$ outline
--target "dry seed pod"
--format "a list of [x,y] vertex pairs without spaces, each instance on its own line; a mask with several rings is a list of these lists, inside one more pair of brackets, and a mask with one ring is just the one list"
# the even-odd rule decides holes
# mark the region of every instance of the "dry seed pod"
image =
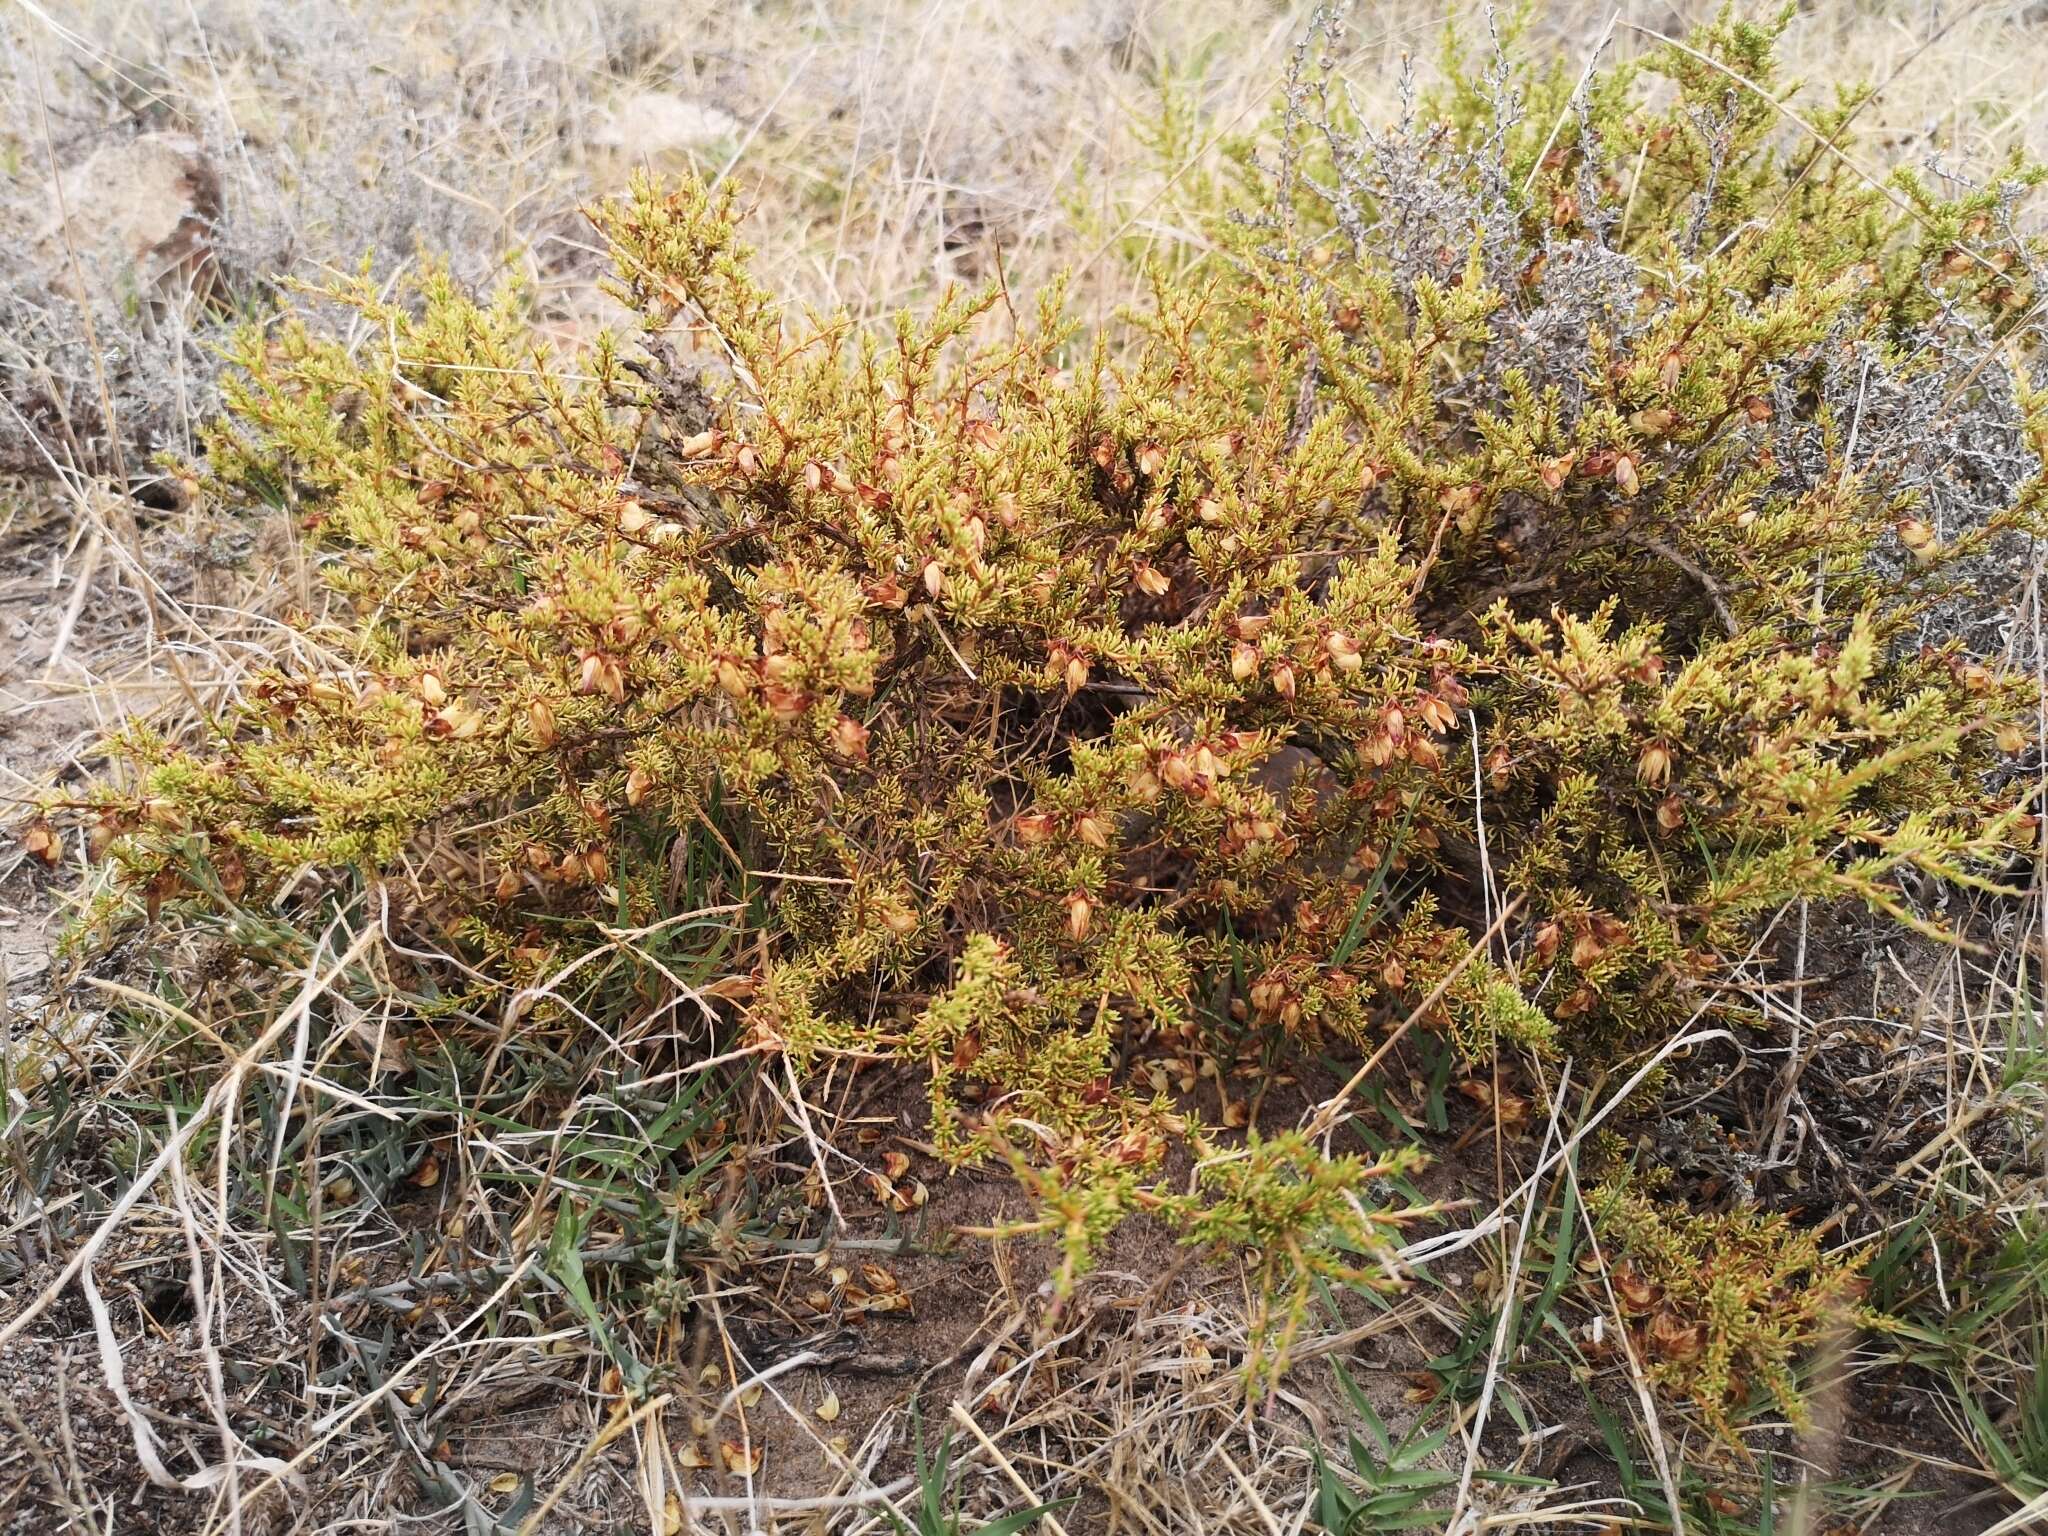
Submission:
[[1648,1312],[1662,1298],[1662,1289],[1645,1278],[1630,1260],[1624,1258],[1612,1269],[1611,1280],[1617,1296],[1626,1310],[1638,1314]]
[[585,694],[602,693],[617,703],[623,703],[625,696],[623,668],[617,659],[602,651],[592,649],[581,652],[578,691]]
[[720,1446],[722,1456],[727,1469],[731,1474],[751,1477],[759,1474],[764,1464],[765,1455],[763,1446],[725,1439]]
[[55,868],[62,860],[62,840],[47,820],[39,818],[28,825],[21,834],[21,841],[27,852],[48,867]]
[[715,678],[721,690],[734,699],[743,698],[752,691],[754,684],[754,674],[731,657],[721,655],[714,664]]
[[1054,819],[1048,814],[1034,812],[1021,814],[1012,819],[1012,830],[1019,843],[1026,846],[1034,846],[1044,842],[1051,835],[1054,825]]
[[813,702],[813,696],[806,690],[770,686],[763,689],[763,698],[778,721],[783,724],[790,724],[803,717],[809,710]]
[[[110,808],[99,812],[88,831],[88,855],[94,862],[104,857],[111,844],[129,830],[127,819],[120,813]],[[53,862],[45,853],[36,853],[47,863]]]
[[1682,1362],[1697,1358],[1704,1350],[1707,1338],[1707,1327],[1704,1320],[1686,1324],[1670,1309],[1662,1308],[1651,1318],[1646,1331],[1647,1342],[1654,1357],[1664,1361]]
[[1605,952],[1606,947],[1588,927],[1576,936],[1571,951],[1571,959],[1574,966],[1582,971],[1596,964]]
[[1672,769],[1672,755],[1667,745],[1660,741],[1651,743],[1644,748],[1638,759],[1637,774],[1639,781],[1650,786],[1661,786],[1669,782]]
[[1582,984],[1566,997],[1556,1010],[1556,1017],[1561,1019],[1575,1017],[1585,1014],[1597,1005],[1600,995],[1589,985]]
[[1068,933],[1077,942],[1083,941],[1087,935],[1092,921],[1093,903],[1085,892],[1077,890],[1071,893],[1065,900]]
[[832,747],[838,754],[855,762],[864,764],[868,761],[870,733],[866,727],[848,716],[842,715],[837,718],[831,731]]
[[480,713],[458,700],[433,716],[427,723],[428,734],[440,739],[471,740],[480,733],[483,723]]
[[537,745],[546,748],[553,746],[558,736],[556,718],[553,710],[544,700],[533,700],[528,707],[528,718],[531,731]]

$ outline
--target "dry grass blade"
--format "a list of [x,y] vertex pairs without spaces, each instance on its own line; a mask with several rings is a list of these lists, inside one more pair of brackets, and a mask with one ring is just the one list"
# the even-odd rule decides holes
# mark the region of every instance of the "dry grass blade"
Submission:
[[245,1081],[268,1051],[352,965],[366,955],[377,937],[375,930],[365,930],[323,971],[311,968],[300,991],[251,1044],[243,1050],[209,1089],[197,1110],[171,1132],[153,1158],[69,1259],[56,1278],[27,1305],[0,1326],[0,1347],[20,1334],[55,1301],[69,1283],[87,1270],[94,1258],[119,1229],[124,1218],[184,1152],[201,1129],[207,1128],[215,1117],[228,1113],[239,1098]]

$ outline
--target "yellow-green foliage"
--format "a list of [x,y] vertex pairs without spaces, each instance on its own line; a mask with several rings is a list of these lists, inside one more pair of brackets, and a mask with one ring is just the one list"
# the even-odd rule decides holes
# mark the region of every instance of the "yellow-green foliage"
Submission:
[[1290,1343],[1307,1316],[1316,1286],[1326,1283],[1378,1287],[1389,1280],[1376,1261],[1407,1221],[1433,1213],[1430,1207],[1371,1207],[1358,1197],[1373,1181],[1414,1171],[1423,1161],[1412,1149],[1401,1149],[1374,1163],[1353,1155],[1329,1156],[1299,1131],[1263,1138],[1255,1127],[1242,1147],[1221,1147],[1202,1134],[1193,1136],[1194,1176],[1188,1188],[1175,1194],[1150,1186],[1144,1172],[1156,1165],[1163,1149],[1149,1144],[1142,1133],[1129,1133],[1105,1145],[1076,1137],[1048,1154],[1028,1155],[1012,1145],[1001,1149],[1037,1211],[1032,1220],[1001,1229],[1006,1236],[1037,1235],[1054,1239],[1064,1256],[1054,1276],[1055,1293],[1065,1296],[1104,1238],[1132,1211],[1143,1211],[1165,1222],[1188,1248],[1246,1255],[1261,1311],[1251,1322],[1260,1346],[1245,1361],[1249,1382],[1263,1386],[1286,1367]]
[[1653,1200],[1625,1177],[1615,1177],[1588,1192],[1588,1211],[1614,1265],[1615,1298],[1628,1313],[1636,1352],[1656,1385],[1695,1402],[1708,1422],[1731,1436],[1744,1409],[1758,1396],[1770,1398],[1795,1426],[1806,1427],[1808,1411],[1792,1366],[1830,1332],[1852,1332],[1863,1320],[1860,1256],[1826,1256],[1815,1235],[1796,1229],[1785,1217],[1748,1212],[1696,1216]]
[[[750,276],[729,193],[643,181],[596,216],[641,333],[565,364],[527,331],[516,292],[479,305],[438,276],[395,298],[350,285],[355,341],[288,326],[243,343],[232,424],[209,441],[212,495],[290,508],[311,537],[340,614],[244,697],[220,738],[190,753],[131,732],[140,788],[99,813],[110,854],[151,901],[270,896],[310,864],[383,881],[487,978],[518,982],[572,953],[598,922],[658,922],[676,841],[714,837],[769,895],[753,975],[719,1001],[748,1042],[808,1062],[834,1049],[884,1050],[931,1066],[937,1143],[962,1152],[1009,1118],[1103,1140],[1173,1122],[1114,1080],[1119,1035],[1229,1011],[1301,1036],[1356,1043],[1427,996],[1510,897],[1524,906],[1426,1021],[1476,1051],[1497,1040],[1580,1057],[1626,1049],[1710,1000],[1721,956],[1785,900],[1850,896],[1899,913],[1902,871],[1981,881],[2018,835],[1990,772],[2022,744],[2019,690],[1930,623],[1968,563],[2034,514],[2040,487],[1978,478],[1974,521],[1916,472],[1915,445],[1991,401],[2031,464],[2042,413],[1998,340],[2033,291],[2008,219],[2011,190],[1874,189],[1717,69],[1666,53],[1678,92],[1653,108],[1635,72],[1599,77],[1576,106],[1566,77],[1504,71],[1461,83],[1395,136],[1364,137],[1307,64],[1279,126],[1277,164],[1216,221],[1217,254],[1100,338],[1078,338],[1053,292],[1027,310],[999,287],[877,334],[788,312]],[[1768,31],[1728,24],[1695,44],[1768,86]],[[1982,342],[1971,379],[1951,392],[1935,335]],[[1863,393],[1836,388],[1843,358],[1860,359]]]

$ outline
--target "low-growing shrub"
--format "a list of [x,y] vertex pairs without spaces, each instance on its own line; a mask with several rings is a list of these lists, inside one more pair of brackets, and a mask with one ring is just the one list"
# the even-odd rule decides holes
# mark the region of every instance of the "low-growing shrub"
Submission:
[[[883,1053],[930,1072],[933,1143],[956,1157],[1025,1144],[1072,1168],[1152,1170],[1189,1110],[1119,1075],[1122,1045],[1235,1017],[1299,1041],[1357,1047],[1411,1012],[1473,1054],[1502,1044],[1602,1067],[1735,998],[1722,985],[1764,916],[1789,900],[1851,898],[1927,927],[1903,880],[1991,883],[2032,829],[1997,785],[2028,741],[2023,690],[1970,645],[1969,583],[2039,513],[2042,410],[2018,361],[2039,259],[2013,223],[2029,172],[1981,190],[1857,170],[1851,93],[1794,131],[1772,101],[1771,29],[1732,22],[1592,79],[1502,64],[1452,83],[1382,135],[1344,106],[1332,30],[1305,44],[1271,154],[1246,161],[1207,258],[1100,337],[1081,337],[1052,292],[1027,308],[1001,284],[878,335],[787,311],[750,276],[730,192],[643,182],[595,215],[642,333],[565,362],[529,334],[517,290],[479,303],[439,276],[400,296],[345,286],[359,344],[289,324],[240,344],[228,424],[208,442],[210,494],[303,523],[337,603],[289,664],[262,678],[199,749],[126,732],[135,785],[92,806],[96,842],[151,910],[291,900],[309,867],[380,883],[400,920],[461,958],[454,987],[526,986],[613,931],[662,923],[685,850],[716,844],[736,885],[764,893],[747,969],[703,998],[741,1047],[807,1067],[833,1052]],[[1227,1191],[1240,1218],[1191,1216],[1191,1233],[1288,1253],[1279,1215],[1329,1216],[1312,1144],[1275,1141],[1241,1167],[1303,1194]],[[1077,1214],[1084,1244],[1129,1197]]]
[[1738,1211],[1719,1215],[1694,1215],[1653,1198],[1654,1182],[1623,1175],[1605,1181],[1588,1193],[1589,1214],[1615,1260],[1609,1283],[1631,1331],[1631,1347],[1654,1383],[1698,1404],[1708,1423],[1732,1436],[1753,1399],[1772,1401],[1797,1427],[1808,1427],[1809,1415],[1794,1364],[1829,1333],[1847,1334],[1862,1324],[1864,1285],[1858,1256],[1827,1255],[1815,1235],[1798,1230],[1785,1216]]

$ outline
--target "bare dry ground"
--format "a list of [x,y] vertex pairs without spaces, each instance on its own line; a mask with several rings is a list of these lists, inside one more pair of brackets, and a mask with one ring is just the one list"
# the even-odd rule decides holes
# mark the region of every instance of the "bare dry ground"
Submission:
[[[948,1504],[982,1518],[1056,1499],[1046,1531],[1276,1535],[1321,1528],[1319,1453],[1388,1497],[1353,1529],[1431,1528],[1467,1465],[1528,1478],[1479,1484],[1484,1529],[1651,1529],[1663,1447],[1716,1530],[1777,1530],[1753,1506],[1759,1465],[1648,1409],[1574,1281],[1536,1313],[1498,1373],[1487,1372],[1504,1276],[1572,1268],[1557,1186],[1538,1209],[1448,1255],[1402,1297],[1332,1296],[1285,1387],[1248,1405],[1237,1373],[1250,1332],[1245,1276],[1131,1227],[1072,1303],[1053,1303],[1041,1247],[960,1235],[1025,1214],[1008,1179],[943,1169],[925,1148],[919,1087],[874,1069],[807,1086],[747,1078],[655,1133],[660,1165],[706,1172],[647,1192],[719,1254],[678,1293],[615,1295],[657,1350],[634,1383],[501,1189],[543,1177],[563,1135],[613,1135],[605,1082],[571,1070],[534,1090],[548,1116],[387,1167],[374,1120],[312,1207],[237,1226],[210,1139],[176,1160],[73,1275],[130,1167],[207,1093],[184,1020],[245,982],[234,956],[131,934],[107,952],[57,948],[84,877],[81,849],[49,871],[12,840],[0,846],[0,952],[8,1052],[0,1117],[0,1328],[29,1317],[0,1350],[0,1528],[12,1532],[883,1531],[916,1516],[920,1454],[951,1438]],[[93,743],[133,712],[180,732],[284,643],[277,616],[316,597],[291,524],[237,526],[190,498],[173,463],[215,404],[209,311],[162,298],[192,230],[245,305],[273,271],[400,270],[439,250],[478,282],[504,257],[552,334],[573,347],[609,316],[578,207],[645,162],[738,179],[771,282],[868,323],[1001,268],[1019,293],[1069,272],[1083,314],[1104,315],[1134,292],[1138,262],[1200,241],[1181,197],[1269,103],[1305,10],[1210,0],[824,0],[746,5],[645,1],[15,0],[0,11],[0,290],[0,794],[11,807],[102,773]],[[1838,1222],[1882,1204],[1881,1241],[1910,1225],[1912,1205],[1969,1206],[1993,1245],[2042,1183],[1973,1181],[1972,1126],[2040,1107],[2028,972],[2043,954],[2040,893],[1972,919],[1985,952],[1966,956],[1817,915],[1801,991],[1759,994],[1800,1014],[1810,1076],[1761,1063],[1684,1107],[1772,1152],[1761,1159],[1677,1115],[1615,1122],[1688,1179]],[[1749,1448],[1813,1491],[1791,1515],[1798,1531],[1983,1532],[2030,1486],[1986,1447],[2048,1436],[2007,1393],[2040,1348],[2022,1312],[1956,1376],[1911,1334],[1851,1339],[1808,1433],[1760,1423]],[[1867,117],[1889,157],[1989,165],[2012,147],[2048,151],[2048,15],[2029,3],[1809,4],[1791,32],[1794,61],[1816,79],[1880,82]],[[1472,1203],[1442,1233],[1515,1209],[1546,1127],[1511,1123],[1437,1057],[1407,1050],[1389,1064],[1378,1131],[1409,1125],[1436,1160],[1420,1192]],[[1568,56],[1643,48],[1695,7],[1569,2],[1540,10],[1536,35]],[[1386,101],[1401,57],[1433,50],[1443,9],[1400,0],[1358,9],[1357,88]],[[1138,1046],[1198,1100],[1269,1069],[1227,1060],[1206,1080],[1172,1040]],[[1373,1444],[1368,1409],[1399,1432],[1450,1399],[1452,1433],[1409,1460]],[[398,1072],[422,1046],[369,1016],[335,1048]],[[930,1201],[909,1213],[878,1206],[862,1177],[899,1155]],[[621,1240],[593,1229],[573,1272],[602,1277]],[[1981,1384],[1990,1432],[1960,1405]],[[1271,1087],[1311,1103],[1330,1083]],[[353,935],[304,956],[319,970]]]

